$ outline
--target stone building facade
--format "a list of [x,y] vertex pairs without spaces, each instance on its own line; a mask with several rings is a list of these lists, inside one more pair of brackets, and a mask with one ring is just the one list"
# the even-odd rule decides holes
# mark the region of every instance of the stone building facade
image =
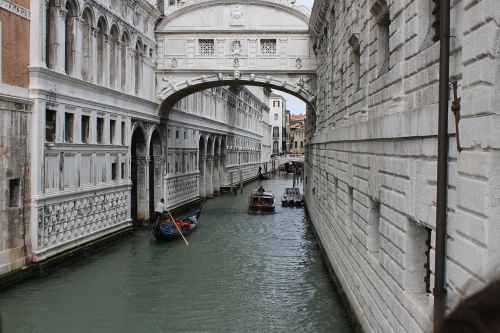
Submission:
[[285,120],[286,100],[280,94],[270,93],[269,104],[270,109],[269,116],[269,122],[271,127],[272,149],[272,154],[279,154],[285,151],[285,144],[286,140],[284,134],[285,136]]
[[27,68],[29,61],[29,34],[31,13],[29,0],[0,0],[0,155],[1,159],[0,168],[0,274],[22,267],[30,261],[29,255],[31,247],[30,230],[30,164],[30,148],[28,139],[31,116],[31,103],[28,97],[28,91],[29,77]]
[[[312,220],[336,275],[363,329],[368,332],[418,332],[431,330],[433,301],[436,181],[439,45],[433,41],[432,17],[433,1],[427,0],[394,1],[390,0],[346,1],[317,0],[314,5],[310,26],[319,59],[316,112],[308,112],[308,136],[305,193]],[[446,277],[448,310],[453,308],[458,300],[488,282],[494,270],[500,266],[500,143],[498,98],[500,90],[500,7],[497,1],[452,1],[451,20],[452,29],[450,79],[458,82],[457,95],[461,97],[462,117],[459,127],[460,142],[463,150],[458,152],[453,113],[449,118],[450,135]],[[450,101],[455,98],[450,87]]]
[[[140,163],[142,156],[148,157],[143,148],[149,148],[150,142],[158,138],[160,120],[155,93],[155,72],[156,46],[154,27],[161,14],[151,1],[81,0],[32,1],[30,80],[30,98],[33,102],[33,117],[31,123],[32,173],[31,238],[34,260],[39,261],[80,244],[129,227],[133,218],[147,218],[147,209],[137,211],[137,205],[131,204],[133,199],[145,200],[148,189],[143,180],[145,165]],[[132,140],[137,128],[145,129],[147,136],[142,145]],[[157,163],[155,172],[159,175],[161,163]],[[137,160],[137,151],[142,155]]]
[[264,136],[263,130],[269,127],[264,122],[263,115],[268,112],[267,95],[262,88],[233,86],[228,88],[219,87],[192,94],[178,102],[168,116],[167,135],[167,161],[165,182],[166,194],[165,200],[168,207],[174,208],[200,198],[208,198],[219,194],[222,187],[239,184],[240,180],[246,181],[257,176],[259,165],[263,162],[262,155]]

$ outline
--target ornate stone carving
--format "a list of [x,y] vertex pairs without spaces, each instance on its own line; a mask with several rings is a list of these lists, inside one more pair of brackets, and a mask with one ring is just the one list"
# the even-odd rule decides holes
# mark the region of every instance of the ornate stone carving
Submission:
[[176,68],[178,65],[176,56],[175,58],[174,56],[171,60],[171,66],[172,68]]
[[230,14],[231,18],[230,23],[231,26],[240,26],[244,25],[244,16],[243,12],[240,7],[239,4],[235,4],[237,5],[232,6],[230,10]]
[[128,190],[123,190],[107,193],[98,193],[88,197],[57,202],[46,204],[42,207],[39,207],[37,212],[38,226],[38,245],[40,249],[53,246],[83,237],[89,234],[127,221],[128,201]]
[[234,57],[233,62],[234,69],[235,68],[239,68],[240,64],[239,59],[238,57]]
[[232,49],[233,55],[240,55],[242,50],[241,42],[238,40],[234,40],[232,43]]
[[296,67],[297,69],[301,69],[303,65],[302,59],[299,56],[296,60]]

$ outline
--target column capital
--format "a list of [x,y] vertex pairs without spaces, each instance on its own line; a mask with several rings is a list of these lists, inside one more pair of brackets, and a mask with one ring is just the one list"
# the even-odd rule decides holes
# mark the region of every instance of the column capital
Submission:
[[66,19],[68,14],[68,10],[64,9],[66,8],[60,7],[59,10],[59,16],[64,20]]

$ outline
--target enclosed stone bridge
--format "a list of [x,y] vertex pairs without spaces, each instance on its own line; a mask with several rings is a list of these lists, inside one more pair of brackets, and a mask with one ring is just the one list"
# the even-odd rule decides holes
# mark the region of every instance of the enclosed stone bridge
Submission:
[[227,0],[170,0],[165,10],[165,17],[156,30],[158,45],[157,85],[158,95],[162,101],[161,112],[167,111],[178,101],[184,97],[198,91],[217,86],[244,85],[264,86],[286,92],[299,98],[314,109],[315,95],[315,78],[317,66],[317,59],[308,33],[310,12],[308,8],[294,5],[294,0],[247,0],[243,1]]

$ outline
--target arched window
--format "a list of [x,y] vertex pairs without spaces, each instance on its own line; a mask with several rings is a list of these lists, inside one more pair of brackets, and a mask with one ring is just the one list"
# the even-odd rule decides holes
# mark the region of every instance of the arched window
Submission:
[[92,19],[92,15],[89,9],[86,9],[83,14],[82,17],[83,22],[82,27],[82,78],[87,81],[92,79],[92,62],[91,57],[92,51],[91,53]]
[[46,13],[46,29],[45,58],[46,66],[51,69],[55,69],[57,50],[57,27],[58,11],[58,7],[56,7],[55,0],[50,0],[47,4]]
[[136,53],[135,58],[135,93],[138,94],[140,89],[141,81],[141,73],[142,71],[140,59],[142,51],[142,44],[140,40],[138,40],[136,44],[136,48],[135,49]]
[[71,1],[67,1],[65,9],[67,10],[65,21],[65,41],[64,45],[65,49],[65,72],[70,75],[73,74],[75,55],[75,39],[76,25],[75,23],[78,15],[76,5]]
[[126,89],[126,85],[128,76],[127,73],[127,49],[129,42],[129,38],[127,34],[123,33],[121,41],[122,42],[121,49],[121,60],[120,58],[121,64],[121,88],[124,92]]
[[97,26],[98,33],[97,36],[97,79],[99,84],[104,84],[104,64],[105,58],[104,60],[105,54],[105,37],[107,29],[105,20],[102,16],[98,21]]

